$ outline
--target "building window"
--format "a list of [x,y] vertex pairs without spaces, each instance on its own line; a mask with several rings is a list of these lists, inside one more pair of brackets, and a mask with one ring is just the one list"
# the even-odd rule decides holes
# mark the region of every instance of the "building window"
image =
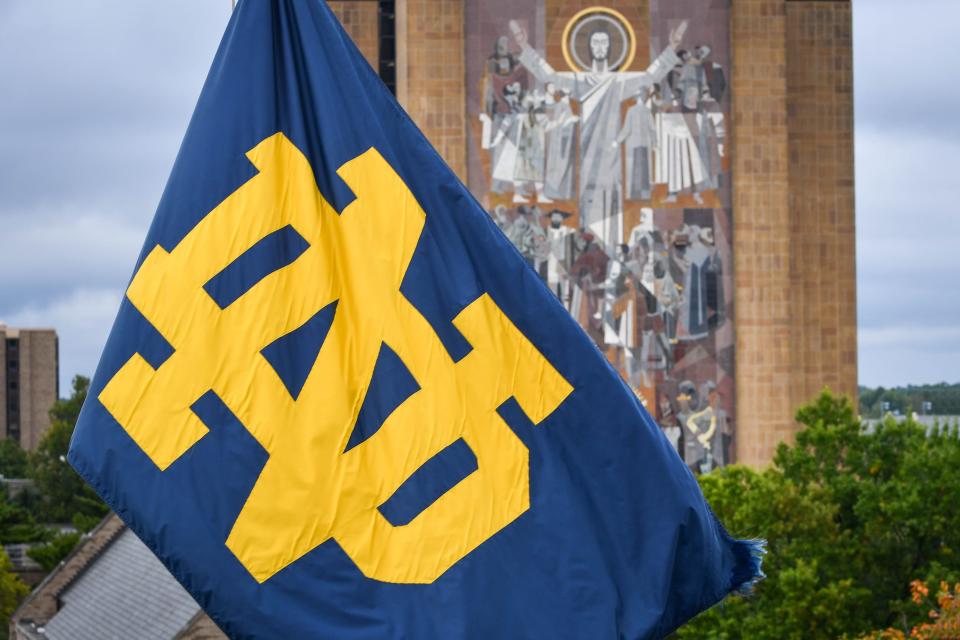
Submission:
[[378,72],[380,77],[392,93],[396,96],[396,4],[394,0],[379,0],[378,4],[379,26],[379,57]]
[[19,366],[19,338],[7,338],[4,343],[6,353],[3,361],[6,365],[7,393],[5,410],[6,414],[7,431],[6,436],[19,441],[20,435],[19,420],[20,416],[19,407],[19,376],[18,372]]

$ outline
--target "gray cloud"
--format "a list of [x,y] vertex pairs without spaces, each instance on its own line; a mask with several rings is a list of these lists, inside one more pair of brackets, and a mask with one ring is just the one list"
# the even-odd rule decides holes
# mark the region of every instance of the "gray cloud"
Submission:
[[[863,330],[899,324],[922,327],[956,326],[960,313],[960,297],[955,280],[960,271],[960,255],[956,247],[960,232],[960,220],[951,204],[955,181],[951,158],[960,153],[960,142],[942,141],[877,130],[861,125],[857,136],[858,164],[858,249],[860,324]],[[872,372],[865,369],[860,373],[867,379]],[[960,370],[954,369],[954,377],[960,379]]]
[[960,380],[960,253],[956,244],[960,236],[960,219],[954,205],[958,181],[955,166],[960,153],[960,123],[952,115],[960,103],[960,85],[944,78],[940,60],[946,59],[960,15],[960,6],[948,0],[919,0],[911,4],[911,15],[931,17],[905,21],[902,3],[896,0],[858,0],[854,4],[858,256],[859,370],[861,383],[873,386]]
[[79,286],[87,288],[121,288],[129,276],[143,240],[149,215],[130,223],[120,217],[55,208],[40,214],[4,214],[3,252],[0,252],[0,273],[22,274],[22,278],[4,278],[0,283],[0,318],[7,318],[16,313],[26,304],[41,305],[49,304],[73,291]]
[[86,0],[81,3],[64,0],[5,0],[0,5],[0,66],[0,198],[0,273],[16,275],[0,279],[0,320],[16,326],[55,326],[61,335],[61,389],[75,373],[92,373],[215,51],[230,14],[230,0],[167,0],[161,3],[133,3],[120,0]]
[[854,0],[854,46],[857,116],[859,125],[866,123],[894,130],[900,134],[925,135],[939,139],[960,140],[960,126],[953,125],[944,119],[945,110],[960,103],[960,85],[945,78],[942,61],[949,58],[951,46],[956,37],[956,26],[960,18],[960,5],[950,0],[915,0],[910,3],[910,14],[905,14],[903,0]]

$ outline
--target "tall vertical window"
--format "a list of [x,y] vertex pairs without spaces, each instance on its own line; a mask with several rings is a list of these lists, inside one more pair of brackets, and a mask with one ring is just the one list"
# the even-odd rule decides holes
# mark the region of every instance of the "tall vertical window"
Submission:
[[394,95],[396,95],[396,4],[394,0],[378,0],[379,29],[379,56],[378,73],[382,80]]
[[5,408],[7,429],[6,437],[14,438],[19,441],[20,433],[20,401],[19,378],[19,340],[15,338],[8,338],[5,342],[5,355],[4,360],[7,385],[6,394],[6,404]]

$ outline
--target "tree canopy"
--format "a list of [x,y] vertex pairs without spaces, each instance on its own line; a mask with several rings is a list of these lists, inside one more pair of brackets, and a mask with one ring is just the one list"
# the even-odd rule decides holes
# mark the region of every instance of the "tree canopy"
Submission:
[[89,378],[77,375],[73,381],[73,389],[70,398],[58,400],[50,410],[51,426],[29,458],[29,472],[34,481],[36,489],[40,496],[40,503],[37,508],[38,516],[46,522],[76,523],[81,530],[88,530],[107,513],[108,509],[95,493],[70,466],[66,458],[73,432],[89,387]]
[[2,438],[0,441],[0,476],[7,478],[25,478],[27,475],[28,463],[28,458],[26,453],[17,441],[11,438]]
[[[89,531],[107,512],[107,508],[66,461],[70,440],[89,386],[89,379],[77,375],[74,379],[71,396],[57,401],[50,410],[51,425],[33,453],[26,454],[15,441],[7,439],[0,441],[0,473],[5,477],[31,477],[34,482],[34,489],[25,489],[12,499],[4,492],[0,492],[0,544],[27,543],[42,543],[31,548],[27,553],[46,570],[51,570],[70,552],[80,539],[79,532],[63,533],[56,528],[43,526],[50,523],[70,523],[81,531]],[[0,546],[0,615],[7,619],[29,590],[13,572],[9,558]],[[0,637],[6,637],[2,628]]]
[[[4,549],[0,546],[0,614],[4,621],[8,620],[22,599],[31,591],[12,570],[10,559]],[[6,637],[6,624],[2,630],[2,637]]]
[[930,402],[932,406],[931,415],[950,416],[960,416],[960,384],[938,383],[940,384],[912,385],[887,389],[883,387],[871,388],[861,387],[859,392],[860,398],[860,411],[863,416],[871,418],[881,418],[884,413],[883,404],[889,402],[889,410],[908,416],[911,412],[924,413],[923,402]]
[[781,444],[770,468],[761,472],[733,465],[699,478],[705,494],[717,515],[736,537],[767,538],[769,552],[763,565],[767,575],[750,598],[735,596],[697,618],[678,632],[680,638],[775,640],[856,637],[879,629],[896,628],[906,631],[928,621],[912,600],[911,582],[920,579],[937,585],[941,580],[956,582],[960,574],[960,510],[956,509],[960,488],[960,442],[954,429],[946,428],[930,433],[917,423],[888,421],[869,431],[863,428],[848,401],[824,393],[812,404],[799,410],[797,420],[805,426],[792,445]]

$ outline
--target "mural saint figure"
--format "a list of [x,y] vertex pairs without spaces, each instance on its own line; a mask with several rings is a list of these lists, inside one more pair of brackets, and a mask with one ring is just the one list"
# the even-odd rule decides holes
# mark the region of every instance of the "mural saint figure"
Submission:
[[551,83],[546,88],[546,99],[549,116],[549,123],[546,128],[547,145],[546,172],[544,191],[546,196],[551,199],[570,200],[573,196],[574,160],[572,149],[575,143],[575,130],[579,117],[573,114],[568,93],[556,90]]
[[[683,228],[682,234],[686,235],[688,243],[683,251],[682,262],[684,270],[684,291],[683,310],[678,337],[681,341],[697,341],[708,337],[709,327],[708,288],[708,272],[714,253],[704,242],[704,236],[700,227],[695,225]],[[712,243],[712,232],[705,235]]]
[[688,25],[685,21],[670,33],[669,45],[644,72],[625,72],[612,70],[609,64],[610,34],[601,28],[591,33],[589,40],[591,60],[591,69],[581,72],[557,72],[529,45],[526,32],[516,21],[510,21],[509,26],[521,50],[519,61],[540,83],[551,83],[580,104],[579,165],[579,202],[580,226],[595,233],[609,252],[623,242],[622,214],[623,204],[622,165],[617,137],[620,131],[621,103],[640,94],[643,87],[650,87],[664,79],[668,72],[681,62],[676,53]]
[[657,144],[657,129],[655,120],[648,103],[649,88],[644,87],[638,95],[636,103],[628,109],[623,126],[614,143],[615,149],[620,143],[624,143],[626,154],[627,179],[626,186],[628,200],[650,201],[652,193],[652,152]]

